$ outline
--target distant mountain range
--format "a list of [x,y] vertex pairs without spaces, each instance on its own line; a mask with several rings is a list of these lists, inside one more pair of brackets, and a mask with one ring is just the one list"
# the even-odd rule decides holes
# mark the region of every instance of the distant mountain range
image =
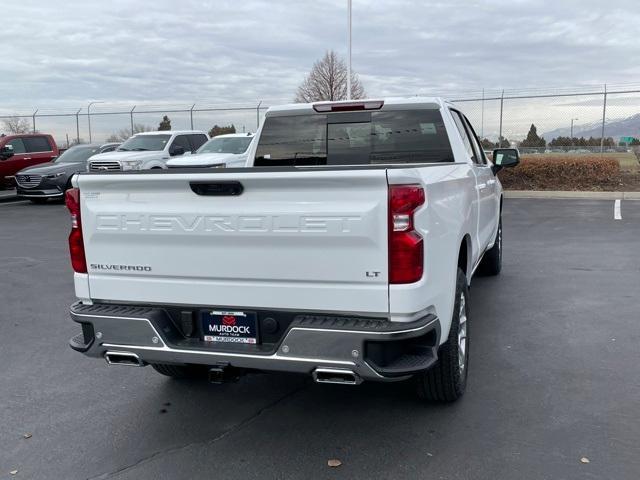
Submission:
[[[613,137],[616,139],[627,136],[640,138],[640,113],[624,119],[609,121],[605,124],[605,137]],[[588,138],[592,136],[596,138],[601,137],[602,122],[595,122],[588,124],[574,125],[573,134],[575,138],[583,137]],[[570,137],[570,128],[559,128],[544,133],[540,135],[548,141],[559,136]]]

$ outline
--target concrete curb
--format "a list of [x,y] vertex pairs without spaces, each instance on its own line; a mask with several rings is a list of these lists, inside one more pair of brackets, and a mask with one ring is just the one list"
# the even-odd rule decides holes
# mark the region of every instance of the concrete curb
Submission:
[[640,192],[603,192],[581,191],[544,191],[510,190],[505,190],[504,194],[506,198],[544,198],[567,199],[589,199],[612,200],[640,200]]

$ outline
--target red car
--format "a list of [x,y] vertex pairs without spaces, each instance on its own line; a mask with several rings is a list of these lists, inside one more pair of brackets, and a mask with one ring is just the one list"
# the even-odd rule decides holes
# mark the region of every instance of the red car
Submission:
[[48,134],[14,134],[0,137],[0,188],[13,185],[14,182],[12,177],[19,171],[27,167],[51,161],[51,160],[59,155],[59,150],[52,136]]

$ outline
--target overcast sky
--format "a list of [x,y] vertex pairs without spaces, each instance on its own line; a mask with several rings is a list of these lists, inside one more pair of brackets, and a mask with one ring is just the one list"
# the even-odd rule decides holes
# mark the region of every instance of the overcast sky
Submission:
[[[257,99],[292,100],[296,87],[315,60],[329,48],[346,53],[346,0],[229,1],[215,0],[94,1],[90,0],[3,0],[2,5],[2,74],[0,78],[0,110],[85,105],[89,100],[209,103],[253,102]],[[446,1],[353,1],[353,69],[359,73],[369,94],[375,96],[501,88],[550,87],[602,83],[626,83],[640,80],[640,9],[636,0],[585,1],[557,0],[553,2],[518,0]]]
[[[292,101],[296,88],[314,63],[329,48],[346,55],[347,23],[347,0],[155,0],[151,2],[139,0],[2,0],[2,35],[0,39],[0,114],[74,113],[91,101],[105,101],[93,107],[92,112],[123,111],[153,105],[154,114],[136,114],[135,122],[155,126],[167,110],[174,128],[190,128],[189,114],[171,112],[168,103],[179,108],[236,105],[267,105]],[[554,89],[607,83],[640,85],[640,10],[637,0],[499,0],[465,1],[353,0],[353,65],[370,97],[470,92],[505,89]],[[515,137],[523,137],[533,121],[542,131],[567,127],[571,118],[579,118],[578,123],[593,123],[602,118],[601,95],[505,104],[504,132]],[[227,112],[198,112],[194,117],[194,128],[207,130],[215,123],[232,123],[252,131],[256,125],[255,110]],[[79,135],[86,140],[88,127],[85,115],[76,126],[75,117],[44,117],[38,117],[37,129],[52,132],[60,142]],[[468,115],[485,135],[498,137],[499,102],[464,103]],[[116,130],[130,127],[129,114],[94,116],[93,139],[105,138]],[[625,117],[638,112],[639,98],[611,98],[607,118]]]

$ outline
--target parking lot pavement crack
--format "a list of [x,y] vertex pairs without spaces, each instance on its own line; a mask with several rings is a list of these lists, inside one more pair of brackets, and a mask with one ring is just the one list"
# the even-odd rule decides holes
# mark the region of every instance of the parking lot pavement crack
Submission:
[[114,471],[105,473],[95,476],[87,477],[87,480],[104,480],[113,478],[146,464],[163,455],[171,454],[186,450],[195,446],[210,446],[249,425],[258,418],[265,412],[293,397],[309,385],[306,381],[303,385],[291,391],[268,404],[262,407],[252,415],[242,420],[238,423],[214,438],[204,441],[191,442],[184,445],[169,448],[155,452],[129,465],[124,466]]

